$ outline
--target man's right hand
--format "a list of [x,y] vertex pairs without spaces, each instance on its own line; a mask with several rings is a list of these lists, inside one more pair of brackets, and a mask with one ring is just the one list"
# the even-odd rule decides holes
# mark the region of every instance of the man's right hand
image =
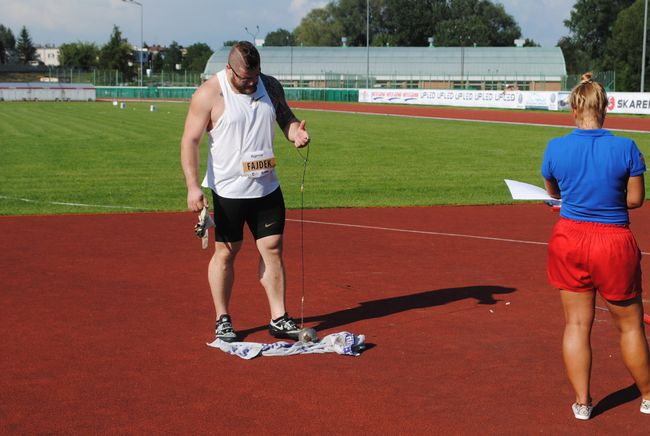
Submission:
[[194,188],[188,189],[187,200],[188,209],[194,212],[200,212],[204,207],[208,207],[208,201],[204,194],[203,190],[199,186]]

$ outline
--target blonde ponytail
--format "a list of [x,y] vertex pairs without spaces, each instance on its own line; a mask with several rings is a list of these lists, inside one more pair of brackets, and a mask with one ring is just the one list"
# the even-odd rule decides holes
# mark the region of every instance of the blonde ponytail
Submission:
[[595,117],[601,127],[604,123],[608,102],[606,92],[602,85],[598,82],[593,80],[593,75],[590,71],[581,75],[581,82],[572,91],[569,99],[571,107],[575,113],[578,120],[583,120],[590,117]]

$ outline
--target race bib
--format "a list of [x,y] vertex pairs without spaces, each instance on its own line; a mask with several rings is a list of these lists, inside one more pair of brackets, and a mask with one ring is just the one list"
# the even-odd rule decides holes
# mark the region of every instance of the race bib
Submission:
[[255,152],[250,152],[245,154],[242,163],[242,175],[252,178],[258,178],[268,174],[276,167],[276,161],[271,151],[263,152],[265,151],[257,151]]

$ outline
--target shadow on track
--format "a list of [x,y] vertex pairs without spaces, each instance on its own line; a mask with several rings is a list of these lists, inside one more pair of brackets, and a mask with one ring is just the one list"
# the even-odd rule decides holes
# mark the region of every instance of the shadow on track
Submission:
[[[327,314],[305,317],[305,323],[320,322],[312,328],[319,330],[330,329],[343,326],[358,321],[383,317],[409,310],[443,305],[460,300],[473,298],[477,300],[478,304],[491,305],[500,300],[495,299],[495,294],[505,294],[515,292],[515,288],[499,286],[479,285],[462,287],[439,289],[401,296],[363,302],[357,307],[332,312]],[[250,334],[266,329],[266,325],[238,332],[241,339]]]
[[591,417],[593,418],[609,410],[635,400],[641,397],[640,391],[634,383],[629,386],[621,389],[608,395],[599,401],[594,407]]

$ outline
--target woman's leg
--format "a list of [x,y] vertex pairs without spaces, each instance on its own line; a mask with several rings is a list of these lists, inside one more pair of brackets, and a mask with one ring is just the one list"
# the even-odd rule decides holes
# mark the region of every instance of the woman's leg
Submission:
[[643,399],[650,400],[650,354],[645,334],[643,320],[643,305],[640,296],[631,300],[620,302],[607,301],[608,307],[616,326],[620,333],[620,345],[624,364],[626,365],[642,395]]
[[563,355],[568,377],[576,394],[576,403],[586,405],[591,403],[590,388],[590,382],[592,355],[590,340],[591,330],[594,321],[595,305],[595,292],[574,292],[561,290],[560,293],[565,315],[565,327],[563,339]]

